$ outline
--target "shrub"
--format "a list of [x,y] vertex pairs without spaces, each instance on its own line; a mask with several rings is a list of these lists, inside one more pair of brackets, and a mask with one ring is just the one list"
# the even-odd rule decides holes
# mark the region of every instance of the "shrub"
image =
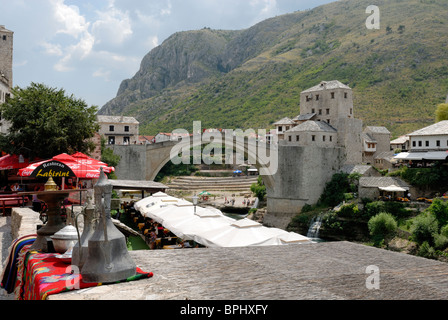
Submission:
[[327,183],[323,193],[320,198],[319,202],[328,206],[335,206],[344,201],[344,194],[350,191],[349,178],[348,180],[349,175],[342,173],[337,173],[333,175],[333,176],[330,182]]
[[377,215],[371,218],[368,222],[368,227],[369,231],[372,236],[375,243],[380,243],[380,241],[395,234],[397,227],[397,223],[394,217],[388,213],[382,212]]
[[429,214],[421,214],[415,218],[411,228],[411,231],[413,240],[420,244],[427,242],[431,245],[435,244],[434,243],[434,237],[438,232],[438,223],[434,216]]
[[434,248],[430,246],[430,244],[426,241],[424,241],[420,246],[418,251],[417,254],[419,256],[432,259],[436,258],[436,253]]
[[439,250],[443,250],[448,247],[448,237],[445,237],[447,236],[440,234],[438,234],[434,236],[434,247]]
[[448,237],[448,224],[444,226],[443,226],[440,231],[440,234],[445,236]]
[[448,222],[448,203],[446,203],[439,198],[436,198],[431,205],[427,210],[429,212],[434,215],[437,220],[440,227],[441,227],[445,226]]
[[339,213],[338,211],[338,216],[350,218],[355,218],[359,216],[359,210],[357,204],[353,203],[355,204],[347,204],[341,207]]
[[364,214],[369,218],[373,217],[384,211],[384,203],[380,201],[375,201],[373,202],[367,203],[364,208]]
[[257,180],[257,183],[252,184],[250,188],[250,189],[256,196],[260,201],[263,201],[266,195],[266,187],[263,183],[261,176],[259,176]]

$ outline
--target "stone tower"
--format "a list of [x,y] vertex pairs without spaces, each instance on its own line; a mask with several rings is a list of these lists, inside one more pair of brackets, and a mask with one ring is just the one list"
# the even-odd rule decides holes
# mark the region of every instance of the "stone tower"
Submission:
[[10,89],[13,85],[13,32],[6,29],[4,25],[0,25],[0,76],[3,83],[7,84]]
[[302,92],[300,104],[300,115],[294,120],[298,124],[284,133],[285,139],[278,141],[278,169],[274,175],[274,186],[267,189],[267,213],[264,218],[264,224],[281,228],[286,228],[292,217],[300,213],[305,204],[311,205],[317,203],[328,181],[345,165],[354,165],[362,163],[362,120],[354,118],[352,88],[334,79],[333,81],[324,81],[313,87]]
[[[4,103],[11,95],[11,89],[13,86],[13,32],[6,29],[4,25],[0,25],[0,104]],[[9,131],[10,124],[4,120],[0,120],[0,133],[5,134]]]
[[362,121],[354,118],[353,96],[351,88],[337,80],[324,81],[313,87],[301,92],[300,107],[300,115],[311,119],[315,121],[325,122],[337,130],[337,145],[346,149],[346,162],[349,164],[358,164],[362,162],[362,142],[361,138],[362,128]]

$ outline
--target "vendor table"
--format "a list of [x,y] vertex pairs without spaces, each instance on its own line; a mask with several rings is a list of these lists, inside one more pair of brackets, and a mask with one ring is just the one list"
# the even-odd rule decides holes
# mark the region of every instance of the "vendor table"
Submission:
[[[64,255],[53,253],[45,253],[31,249],[32,241],[28,241],[20,250],[20,252],[15,252],[8,261],[8,265],[7,269],[13,271],[5,274],[2,280],[2,286],[6,291],[5,284],[15,282],[14,292],[16,300],[45,300],[49,295],[79,289],[98,286],[106,283],[86,283],[82,281],[82,276],[77,269],[77,267],[70,264],[71,259]],[[137,266],[135,275],[119,282],[131,281],[153,277],[153,272],[144,272]]]

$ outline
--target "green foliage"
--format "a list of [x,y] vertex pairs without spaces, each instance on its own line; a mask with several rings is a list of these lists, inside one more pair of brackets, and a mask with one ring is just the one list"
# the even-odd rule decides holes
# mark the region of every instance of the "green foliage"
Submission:
[[344,194],[350,192],[350,186],[348,178],[349,175],[344,173],[337,173],[333,175],[333,176],[330,182],[328,182],[319,200],[319,202],[328,206],[335,206],[344,201]]
[[409,168],[405,166],[402,167],[398,170],[389,174],[391,176],[398,176],[400,177],[412,185],[420,187],[437,187],[441,186],[448,185],[448,167],[440,165],[429,168]]
[[437,221],[439,226],[441,227],[445,226],[448,222],[448,202],[445,202],[439,198],[435,198],[437,199],[434,199],[431,205],[427,210],[427,211],[435,217]]
[[161,181],[164,177],[169,176],[189,176],[197,171],[197,169],[194,165],[190,164],[173,164],[172,161],[168,161],[165,165],[159,172],[154,180],[157,181]]
[[440,229],[440,234],[445,236],[448,237],[448,224],[444,226]]
[[434,243],[434,237],[438,232],[438,223],[434,216],[429,214],[421,214],[414,219],[411,229],[412,239],[418,243],[422,245],[425,241],[431,245],[435,244]]
[[435,250],[430,244],[428,241],[424,241],[420,246],[418,250],[417,255],[423,257],[427,258],[432,259],[436,258],[436,254]]
[[337,214],[338,214],[339,217],[353,218],[352,219],[361,217],[360,216],[360,212],[356,203],[351,203],[353,204],[347,204],[341,207]]
[[17,87],[12,90],[12,97],[0,107],[2,118],[10,122],[11,127],[8,134],[0,139],[0,148],[7,153],[19,154],[23,148],[30,150],[30,157],[49,158],[61,153],[73,153],[78,151],[88,153],[94,146],[89,140],[99,128],[96,119],[96,106],[88,107],[84,101],[73,96],[67,96],[64,90],[47,87],[43,84],[32,83],[29,87],[24,89]]
[[368,227],[369,231],[373,238],[375,244],[379,244],[383,240],[388,237],[390,237],[394,235],[397,229],[397,223],[394,217],[388,213],[382,212],[369,219],[368,223]]
[[263,182],[261,176],[259,176],[257,180],[257,183],[252,184],[250,188],[250,189],[256,196],[260,201],[263,201],[266,195],[266,187]]
[[438,122],[444,120],[448,120],[448,103],[438,104],[436,111],[436,122]]
[[448,237],[442,234],[438,234],[434,236],[434,247],[439,250],[443,250],[447,248],[448,246]]

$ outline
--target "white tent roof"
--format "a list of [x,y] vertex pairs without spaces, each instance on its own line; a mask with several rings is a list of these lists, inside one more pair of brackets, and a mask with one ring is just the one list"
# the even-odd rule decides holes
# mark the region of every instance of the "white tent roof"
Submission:
[[296,233],[289,232],[276,228],[268,228],[257,222],[246,218],[239,220],[232,219],[222,214],[222,212],[214,208],[205,208],[198,206],[194,207],[192,203],[182,199],[178,199],[161,193],[146,198],[137,202],[135,206],[143,215],[152,219],[161,224],[179,237],[188,240],[193,240],[203,245],[210,247],[235,247],[269,245],[282,245],[294,243],[312,242],[308,238]]
[[275,245],[282,245],[281,241],[270,228],[265,227],[256,222],[245,218],[246,219],[239,220],[229,225],[212,230],[201,232],[194,236],[195,241],[209,247],[237,247],[252,246]]
[[405,188],[394,185],[391,185],[387,187],[379,187],[380,190],[392,192],[403,192],[408,190],[410,188]]
[[179,237],[188,240],[194,240],[194,236],[199,233],[205,231],[211,231],[229,225],[235,220],[223,215],[206,215],[200,216],[193,214],[194,215],[179,217],[181,216],[174,217],[164,222],[164,226]]
[[402,152],[398,154],[394,157],[395,159],[410,160],[443,160],[447,159],[448,155],[448,151],[434,151],[430,152]]

